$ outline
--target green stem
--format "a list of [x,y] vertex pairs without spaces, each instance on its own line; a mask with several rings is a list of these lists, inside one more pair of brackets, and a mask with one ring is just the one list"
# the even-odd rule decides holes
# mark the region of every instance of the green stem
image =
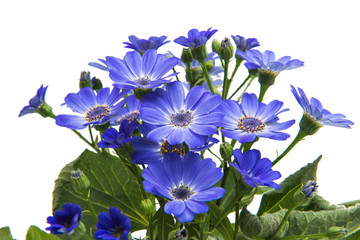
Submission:
[[148,217],[149,223],[149,230],[150,240],[151,240],[155,239],[153,237],[153,217],[149,216],[151,217]]
[[279,162],[283,157],[285,157],[288,152],[299,142],[306,136],[308,135],[306,134],[300,129],[297,135],[290,145],[287,148],[284,152],[273,161],[272,166],[273,166]]
[[251,78],[250,77],[250,82],[249,80],[247,85],[240,96],[239,97],[237,101],[240,102],[241,99],[243,95],[247,90],[252,83],[253,81],[257,76],[257,75],[254,76],[253,74]]
[[90,146],[98,153],[100,152],[99,148],[91,143],[77,131],[73,129],[71,130],[85,142]]
[[238,237],[240,217],[239,204],[240,203],[236,203],[235,208],[235,228],[233,240],[237,240]]
[[[175,76],[178,82],[179,81],[180,81],[177,75],[175,75]],[[176,73],[176,72],[175,68],[172,68],[173,72]]]
[[278,233],[279,233],[286,223],[288,218],[293,210],[297,207],[295,206],[294,206],[289,209],[288,210],[285,215],[277,229],[271,238],[268,239],[271,240],[275,239]]
[[245,84],[253,75],[249,74],[241,84],[232,95],[231,95],[229,99],[230,99],[236,95],[237,93]]
[[94,218],[96,222],[97,221],[98,221],[97,215],[88,196],[89,195],[83,194],[84,199],[88,207],[90,212]]
[[225,60],[224,70],[224,74],[223,87],[222,98],[223,100],[226,99],[228,86],[229,82],[228,77],[228,72],[229,60]]
[[218,159],[219,159],[222,164],[223,162],[223,160],[217,155],[209,149],[207,149],[208,151]]
[[266,92],[270,86],[268,85],[261,84],[260,87],[259,99],[258,100],[259,102],[263,102],[262,101],[264,97]]
[[[225,189],[225,186],[227,179],[229,171],[229,169],[227,165],[226,161],[221,162],[223,163],[223,170],[224,174],[222,179],[221,182],[221,188]],[[216,204],[219,206],[220,206],[222,199],[223,198],[221,198],[217,200]]]
[[238,69],[239,68],[242,61],[240,60],[236,60],[236,64],[233,72],[232,73],[232,74],[229,80],[227,81],[225,94],[225,98],[222,99],[226,99],[228,95],[231,84],[236,73]]
[[215,92],[211,81],[207,70],[206,65],[205,59],[201,59],[200,61],[199,59],[199,62],[202,68],[206,81],[212,94],[215,95]]

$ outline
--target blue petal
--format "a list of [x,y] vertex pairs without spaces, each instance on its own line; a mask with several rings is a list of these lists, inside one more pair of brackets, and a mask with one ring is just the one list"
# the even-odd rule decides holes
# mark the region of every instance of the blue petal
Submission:
[[65,127],[76,130],[83,129],[89,124],[85,119],[83,116],[69,115],[63,114],[65,115],[57,115],[55,118],[56,124],[60,126]]
[[184,211],[186,206],[184,202],[182,201],[177,201],[173,200],[175,201],[170,201],[166,203],[164,207],[164,211],[168,214],[174,214],[175,216],[179,215]]
[[182,161],[180,156],[176,153],[169,153],[164,156],[164,162],[163,160],[164,168],[165,172],[166,172],[168,177],[172,184],[172,186],[179,186],[180,181],[181,182],[183,170]]
[[184,91],[184,89],[181,83],[176,81],[176,82],[171,83],[166,86],[167,96],[169,102],[177,113],[179,111],[183,108],[185,94]]
[[185,202],[186,205],[192,212],[197,214],[204,213],[208,212],[209,209],[207,204],[203,202],[201,202],[189,200],[190,201]]
[[93,90],[89,87],[81,88],[78,94],[79,96],[87,106],[92,107],[96,106],[97,104],[96,100],[96,96]]
[[[159,141],[167,138],[168,135],[171,134],[174,128],[169,125],[164,125],[166,126],[163,126],[156,128],[149,132],[150,133],[146,136],[149,138],[155,141]],[[185,140],[186,142],[186,137]]]

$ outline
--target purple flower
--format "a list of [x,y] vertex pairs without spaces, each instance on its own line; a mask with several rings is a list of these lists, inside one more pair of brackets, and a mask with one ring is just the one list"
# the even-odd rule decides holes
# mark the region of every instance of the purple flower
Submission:
[[238,49],[235,53],[247,61],[244,65],[249,69],[260,69],[265,71],[269,71],[278,73],[285,70],[288,70],[304,66],[304,62],[297,59],[293,59],[289,56],[285,56],[280,58],[276,60],[275,53],[267,50],[263,53],[257,50],[248,50],[244,52]]
[[81,115],[71,115],[67,114],[59,115],[55,117],[56,123],[57,125],[65,127],[72,129],[82,129],[91,124],[98,125],[104,124],[110,120],[114,117],[116,117],[118,112],[123,105],[120,101],[120,103],[117,102],[129,91],[124,91],[120,93],[120,90],[117,88],[113,88],[111,92],[109,88],[103,88],[98,91],[97,96],[95,93],[90,87],[86,87],[81,89],[78,93],[72,93],[68,94],[65,98],[65,104],[75,112]]
[[245,182],[252,187],[263,186],[268,186],[276,189],[280,189],[280,185],[273,182],[275,180],[280,178],[281,176],[280,172],[271,170],[272,162],[267,158],[261,158],[260,151],[254,149],[252,150],[248,150],[243,155],[239,149],[234,149],[233,153],[236,163],[230,163],[241,175]]
[[201,47],[202,46],[206,44],[206,42],[219,30],[211,30],[211,28],[210,27],[207,31],[203,31],[199,32],[200,31],[196,29],[192,29],[188,31],[188,36],[187,38],[183,36],[179,37],[174,40],[174,42],[186,47],[195,48]]
[[237,35],[236,36],[232,35],[232,37],[236,45],[237,49],[239,49],[243,51],[244,52],[260,45],[257,39],[255,38],[247,38],[247,39],[241,36]]
[[186,143],[191,149],[205,145],[206,141],[210,135],[217,133],[217,123],[221,121],[223,117],[222,113],[214,111],[222,101],[221,96],[217,95],[213,95],[209,92],[206,92],[204,88],[200,86],[193,87],[188,93],[186,97],[183,86],[180,82],[174,82],[166,85],[166,91],[162,89],[158,89],[150,94],[145,95],[142,101],[140,111],[140,119],[157,127],[148,133],[147,137],[154,141],[158,141],[166,139],[172,145]]
[[204,213],[208,212],[208,207],[205,201],[209,201],[221,198],[225,192],[224,188],[216,187],[211,187],[215,184],[222,178],[223,174],[220,168],[217,168],[215,163],[211,159],[207,158],[202,160],[199,154],[189,152],[183,158],[175,153],[165,155],[163,162],[157,162],[150,164],[148,168],[143,170],[142,177],[146,180],[143,181],[144,189],[150,193],[170,199],[165,205],[164,210],[167,214],[174,214],[180,222],[191,222],[194,218],[195,214]]
[[304,91],[300,88],[298,88],[298,92],[292,85],[291,90],[297,101],[304,110],[304,114],[316,121],[320,126],[327,125],[331,126],[347,128],[352,128],[349,126],[355,124],[351,121],[346,119],[345,120],[346,116],[342,114],[333,114],[324,108],[319,100],[315,98],[311,98],[309,101]]
[[100,213],[98,217],[98,222],[96,225],[97,229],[98,229],[95,233],[95,239],[114,240],[128,240],[128,235],[131,229],[131,224],[129,219],[125,214],[121,214],[120,210],[117,209],[113,207],[109,207],[109,213],[105,212]]
[[37,91],[37,95],[30,99],[29,104],[30,105],[26,106],[20,111],[19,116],[20,117],[24,116],[24,115],[37,112],[40,107],[44,102],[45,104],[45,97],[46,91],[48,86],[45,87],[44,88],[42,84],[41,86]]
[[148,39],[149,40],[144,39],[140,39],[133,35],[132,35],[128,37],[128,38],[130,42],[124,42],[125,46],[126,44],[125,48],[129,48],[134,50],[140,53],[141,54],[143,54],[146,50],[153,49],[157,50],[159,47],[171,41],[165,41],[167,37],[166,36],[156,37],[153,36]]
[[81,209],[79,205],[69,204],[62,204],[63,210],[56,210],[54,214],[54,216],[50,216],[47,218],[47,222],[51,225],[45,229],[49,231],[54,235],[58,235],[66,233],[68,236],[74,233],[75,229],[78,227],[81,217]]
[[130,123],[126,120],[123,120],[121,124],[118,132],[116,129],[112,128],[107,129],[102,135],[102,141],[98,142],[98,146],[101,148],[116,148],[121,147],[129,142],[133,133],[137,126],[137,122],[135,121],[134,121]]
[[266,104],[259,102],[255,94],[244,93],[240,105],[237,101],[229,100],[225,100],[223,104],[220,107],[221,111],[226,115],[220,125],[223,129],[221,131],[225,137],[236,139],[241,143],[251,142],[255,140],[256,137],[263,137],[278,140],[286,140],[290,135],[286,133],[279,132],[288,128],[294,124],[296,120],[292,120],[285,122],[279,123],[278,113],[279,114],[289,109],[280,110],[283,105],[283,102],[275,100],[266,105]]

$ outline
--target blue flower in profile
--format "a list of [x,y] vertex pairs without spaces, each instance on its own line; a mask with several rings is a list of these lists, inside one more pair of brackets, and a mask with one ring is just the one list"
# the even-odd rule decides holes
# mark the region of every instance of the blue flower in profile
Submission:
[[201,47],[202,46],[206,44],[207,42],[218,30],[215,29],[213,30],[212,31],[210,27],[207,31],[203,31],[199,32],[200,31],[196,29],[192,29],[188,31],[188,37],[182,36],[175,39],[174,42],[186,47],[195,48]]
[[[185,147],[183,144],[179,144],[171,145],[166,139],[164,140],[154,141],[146,137],[148,133],[156,127],[150,124],[144,123],[137,128],[144,137],[134,136],[131,141],[133,145],[135,150],[131,153],[131,160],[136,164],[150,164],[156,161],[162,161],[164,156],[164,155],[175,152],[181,156],[185,156]],[[219,141],[215,138],[209,137],[204,146],[197,148],[190,148],[189,150],[193,152],[199,151],[203,151],[209,148]]]
[[123,105],[119,100],[124,97],[124,95],[128,93],[128,91],[122,91],[120,94],[120,89],[114,87],[110,93],[110,88],[103,88],[98,91],[96,96],[94,91],[90,87],[86,87],[81,89],[78,93],[72,93],[68,94],[65,98],[65,104],[73,111],[81,115],[62,114],[55,117],[56,123],[57,125],[65,127],[72,129],[82,129],[91,124],[96,125],[100,125],[104,124],[110,120],[114,117],[116,117],[118,112]]
[[180,222],[191,222],[194,218],[195,214],[204,213],[208,212],[208,207],[205,201],[209,201],[221,198],[225,192],[224,188],[216,187],[211,187],[215,184],[222,178],[223,174],[220,168],[217,168],[215,163],[209,158],[201,160],[200,154],[189,152],[183,158],[175,153],[165,154],[163,162],[157,162],[150,164],[148,168],[143,170],[142,176],[145,180],[143,181],[144,189],[150,193],[170,199],[164,206],[164,211],[168,214],[174,214]]
[[121,147],[129,142],[133,133],[137,126],[137,122],[133,121],[129,123],[128,120],[124,120],[121,124],[118,132],[116,129],[112,128],[107,129],[102,135],[102,140],[96,145],[101,148],[116,148]]
[[251,49],[244,52],[238,49],[235,53],[247,61],[244,65],[249,69],[260,69],[265,71],[269,71],[278,73],[287,70],[293,69],[304,66],[304,62],[297,59],[293,59],[289,56],[285,56],[280,58],[276,60],[276,57],[274,52],[266,50],[263,54],[260,51]]
[[30,105],[26,106],[20,111],[19,116],[20,117],[24,116],[24,115],[32,113],[36,113],[39,109],[45,102],[45,96],[48,86],[45,87],[44,88],[42,84],[41,86],[37,91],[37,95],[30,99],[29,104]]
[[79,205],[69,204],[63,204],[62,206],[63,210],[56,210],[54,214],[54,216],[49,216],[47,219],[47,223],[51,225],[45,229],[49,231],[54,235],[67,234],[68,236],[74,233],[75,229],[79,226],[79,223],[81,219],[81,209]]
[[166,90],[161,89],[157,89],[153,92],[145,95],[142,101],[140,111],[140,117],[143,121],[156,126],[156,128],[150,131],[146,136],[152,140],[157,141],[167,139],[170,145],[182,144],[184,142],[191,148],[195,148],[204,146],[209,136],[213,134],[217,133],[217,124],[223,119],[223,113],[214,110],[222,101],[221,96],[217,95],[213,95],[209,92],[205,91],[204,87],[200,86],[196,86],[191,89],[185,98],[184,88],[180,82],[174,82],[166,85]]
[[115,57],[106,57],[106,60],[100,60],[105,66],[95,63],[89,63],[89,65],[108,71],[110,77],[114,83],[113,85],[121,89],[135,89],[139,88],[144,89],[149,89],[158,87],[163,84],[171,82],[171,77],[179,73],[173,73],[166,75],[170,70],[177,65],[178,61],[177,59],[171,57],[169,58],[165,55],[156,53],[158,52],[154,49],[147,50],[141,57],[140,52],[134,51],[126,53],[124,59],[120,59]]
[[290,135],[286,133],[279,132],[288,128],[294,124],[296,120],[291,120],[281,123],[278,122],[278,115],[283,112],[289,110],[287,109],[280,110],[283,105],[283,102],[275,100],[266,105],[266,104],[259,102],[255,94],[244,93],[240,105],[237,101],[229,100],[225,100],[223,104],[220,107],[221,111],[226,115],[220,125],[223,129],[221,131],[225,137],[236,139],[241,143],[251,142],[255,140],[256,137],[261,137],[279,140],[286,140]]
[[125,46],[126,44],[125,48],[129,48],[134,50],[142,54],[147,50],[152,49],[156,49],[156,50],[163,45],[170,42],[171,41],[165,41],[167,37],[166,36],[156,37],[153,36],[148,39],[149,40],[144,39],[140,39],[133,35],[132,35],[128,37],[128,38],[130,42],[124,42]]
[[235,43],[237,48],[238,49],[242,50],[244,52],[260,45],[257,39],[255,38],[247,38],[247,39],[239,35],[234,36],[233,34],[232,36],[231,36]]
[[292,85],[291,90],[297,101],[303,109],[305,115],[313,119],[320,127],[326,125],[347,128],[351,128],[350,126],[355,124],[351,121],[346,119],[345,120],[346,116],[342,114],[333,114],[329,111],[323,108],[321,102],[317,99],[312,97],[309,101],[304,91],[300,88],[298,88],[298,92]]
[[230,163],[241,175],[245,182],[249,185],[254,188],[258,186],[266,186],[271,187],[276,189],[280,189],[280,185],[273,182],[275,180],[280,178],[281,176],[280,172],[272,170],[272,162],[267,158],[261,158],[260,151],[255,149],[246,151],[243,155],[239,149],[234,149],[233,154],[235,159],[235,163]]
[[109,213],[105,212],[100,213],[98,217],[98,222],[96,226],[98,230],[95,233],[95,239],[112,240],[128,240],[128,235],[131,229],[131,224],[129,218],[123,213],[121,214],[120,210],[113,207],[109,207]]

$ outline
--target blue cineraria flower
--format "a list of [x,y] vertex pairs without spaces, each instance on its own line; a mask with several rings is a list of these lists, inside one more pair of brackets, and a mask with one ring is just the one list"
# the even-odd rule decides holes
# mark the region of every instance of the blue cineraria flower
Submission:
[[306,198],[311,198],[316,194],[318,187],[318,185],[316,181],[309,181],[303,186],[302,190],[303,189],[302,191],[305,195]]
[[305,115],[313,119],[320,127],[324,125],[347,128],[351,128],[350,125],[355,125],[352,121],[345,119],[347,117],[341,114],[333,114],[324,108],[319,100],[315,98],[311,98],[309,101],[304,91],[300,88],[298,88],[298,92],[292,85],[291,90],[297,101],[303,109]]
[[275,100],[266,105],[266,104],[259,102],[255,94],[244,93],[240,105],[237,101],[229,100],[225,100],[220,109],[224,112],[225,116],[220,126],[225,128],[221,130],[224,136],[232,139],[236,139],[241,143],[251,142],[255,140],[256,137],[263,137],[278,140],[286,140],[290,135],[286,133],[279,132],[288,128],[294,124],[296,120],[292,120],[281,123],[278,122],[279,119],[277,115],[289,109],[284,109],[279,111],[283,105],[283,102]]
[[245,52],[255,47],[260,46],[260,45],[257,39],[255,38],[247,38],[247,39],[239,35],[235,35],[237,36],[232,35],[232,39],[233,39],[236,45],[237,49],[239,49]]
[[252,187],[261,186],[266,186],[271,187],[276,189],[280,189],[280,185],[273,182],[275,180],[280,178],[281,176],[280,172],[272,170],[272,162],[267,158],[261,158],[260,151],[254,149],[246,151],[243,155],[239,149],[234,149],[233,153],[236,163],[230,163],[241,175],[245,182]]
[[193,87],[188,93],[186,97],[183,86],[180,82],[174,82],[166,85],[166,91],[162,89],[157,89],[153,92],[146,95],[142,100],[139,118],[148,123],[156,126],[156,128],[150,131],[146,136],[154,141],[168,140],[169,144],[173,145],[185,143],[191,148],[195,148],[205,145],[206,141],[210,135],[217,133],[217,129],[216,125],[223,119],[223,113],[215,111],[217,107],[222,101],[221,96],[217,95],[213,95],[209,92],[205,91],[204,87],[198,86]]
[[147,50],[152,49],[157,49],[161,46],[171,41],[165,41],[167,37],[166,36],[156,37],[153,36],[148,39],[149,40],[144,39],[140,39],[133,35],[132,35],[128,37],[128,38],[130,42],[124,42],[125,46],[126,44],[125,48],[129,48],[134,50],[142,54]]
[[[134,136],[131,141],[135,149],[131,155],[132,162],[136,164],[148,164],[152,163],[156,161],[162,161],[164,156],[164,155],[175,152],[181,156],[185,156],[185,147],[183,144],[179,144],[171,145],[166,139],[164,140],[154,141],[146,137]],[[204,146],[197,148],[190,148],[189,150],[193,152],[197,151],[201,151],[205,150],[209,148],[219,141],[215,138],[209,137],[206,142]],[[145,136],[152,130],[157,127],[150,124],[144,123],[139,126],[138,130]]]
[[138,117],[140,113],[139,111],[140,107],[140,100],[135,97],[134,95],[130,95],[123,100],[126,105],[127,106],[123,108],[118,112],[118,116],[120,117],[115,118],[115,123],[120,124],[121,124],[122,121],[127,120],[129,123],[136,120]]
[[216,187],[211,187],[215,184],[222,178],[223,174],[220,168],[217,168],[215,163],[209,158],[201,160],[200,154],[189,152],[183,158],[175,153],[165,154],[163,162],[157,162],[150,164],[148,168],[143,170],[142,176],[145,180],[143,181],[144,189],[153,194],[167,198],[171,200],[165,204],[164,211],[168,214],[174,214],[180,222],[191,222],[196,214],[208,212],[208,207],[205,201],[209,201],[221,198],[225,192],[224,188]]
[[120,210],[119,210],[114,207],[109,207],[109,213],[105,212],[100,213],[98,217],[98,222],[96,226],[98,230],[95,233],[95,239],[114,240],[128,240],[128,235],[131,229],[131,224],[129,218],[125,214],[121,214]]
[[114,81],[113,85],[121,89],[135,89],[139,88],[144,89],[149,89],[158,87],[163,84],[171,82],[171,77],[179,73],[174,73],[166,75],[173,67],[177,65],[178,60],[174,58],[169,58],[165,55],[161,54],[157,54],[156,50],[152,49],[145,52],[142,56],[137,51],[129,52],[125,55],[124,60],[114,57],[106,57],[106,60],[100,60],[105,66],[94,63],[89,63],[89,65],[105,70],[109,71],[110,78]]
[[293,59],[289,56],[285,56],[280,58],[276,60],[275,53],[267,50],[262,53],[257,50],[248,50],[244,52],[238,49],[235,53],[247,61],[244,65],[249,69],[257,69],[279,73],[285,70],[288,70],[304,66],[304,62],[297,59]]
[[[48,86],[45,87],[44,88],[42,84],[41,86],[37,91],[37,95],[30,99],[29,104],[30,105],[26,106],[20,111],[19,116],[20,117],[21,117],[27,114],[34,113],[38,113],[42,115],[44,117],[48,116],[52,114],[52,111],[50,106],[46,104],[45,100],[45,96],[46,92]],[[44,106],[44,105],[49,107],[49,109],[47,109],[51,112],[45,111],[40,111],[40,107]],[[47,116],[46,113],[46,112],[48,112]]]
[[99,142],[98,143],[98,147],[103,148],[116,148],[121,147],[129,142],[133,133],[137,126],[137,122],[133,121],[129,123],[128,120],[124,120],[121,124],[118,132],[116,129],[112,128],[107,129],[102,135],[103,140]]
[[68,236],[74,233],[75,229],[79,226],[79,223],[81,219],[81,209],[79,205],[69,204],[62,204],[63,210],[56,210],[54,214],[54,216],[50,216],[47,218],[47,222],[51,225],[45,229],[49,231],[54,235],[58,235],[66,233]]
[[96,96],[94,91],[89,87],[81,88],[78,93],[72,93],[68,94],[65,98],[65,104],[75,112],[81,115],[71,115],[67,114],[59,115],[55,117],[56,123],[57,125],[65,127],[72,129],[82,129],[91,124],[98,125],[102,125],[109,121],[112,117],[116,117],[118,112],[123,105],[120,101],[120,103],[117,102],[129,91],[122,91],[120,94],[120,89],[114,87],[110,93],[110,88],[103,88],[98,91]]
[[197,48],[206,44],[206,42],[219,30],[211,30],[211,28],[210,27],[207,31],[203,31],[199,32],[200,31],[196,29],[192,29],[188,31],[188,36],[187,38],[183,36],[179,37],[174,40],[174,42],[186,47],[195,48]]

